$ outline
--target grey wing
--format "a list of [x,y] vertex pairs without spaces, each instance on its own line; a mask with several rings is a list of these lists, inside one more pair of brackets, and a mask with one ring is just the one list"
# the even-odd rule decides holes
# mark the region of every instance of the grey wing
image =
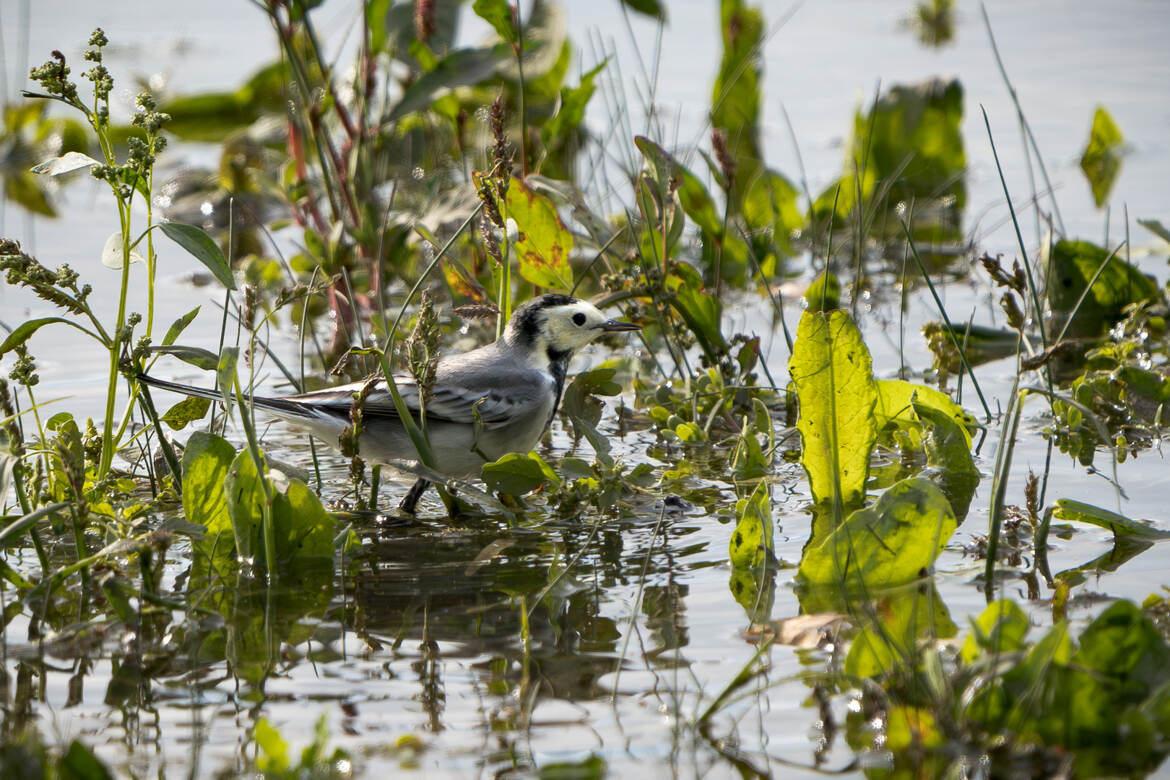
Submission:
[[[441,372],[425,405],[428,419],[470,424],[474,424],[477,416],[486,429],[492,429],[529,415],[541,414],[550,399],[551,383],[542,373],[529,370],[494,374],[491,388],[474,377],[463,376],[464,372]],[[360,392],[364,383],[354,383],[291,398],[335,413],[348,415],[355,393]],[[398,418],[398,413],[386,383],[380,380],[370,392],[363,406],[366,415]],[[395,375],[395,384],[407,408],[416,414],[420,407],[418,388],[411,377]]]

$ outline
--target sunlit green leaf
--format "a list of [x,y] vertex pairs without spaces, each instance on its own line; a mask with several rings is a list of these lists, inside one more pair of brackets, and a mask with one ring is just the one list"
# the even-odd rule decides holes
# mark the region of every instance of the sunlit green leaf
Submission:
[[559,484],[559,478],[549,465],[535,451],[526,454],[510,453],[506,454],[496,461],[483,464],[482,477],[486,485],[492,490],[509,495],[520,496],[547,484]]
[[832,585],[850,587],[880,588],[908,582],[925,575],[954,532],[957,522],[947,498],[933,483],[923,478],[912,478],[897,483],[883,494],[874,506],[855,511],[820,543],[806,548],[798,573],[799,580],[812,585]]
[[981,475],[972,458],[970,434],[966,426],[958,422],[954,413],[914,400],[914,411],[928,430],[924,442],[932,479],[940,488],[950,503],[959,524],[965,519],[976,489],[981,479]]
[[809,477],[811,492],[816,503],[833,503],[839,499],[843,506],[858,506],[863,499],[870,458],[877,432],[873,411],[878,399],[869,352],[856,325],[844,310],[836,310],[828,313],[806,311],[802,316],[789,366],[800,406],[797,425],[802,439],[801,462]]
[[672,305],[686,323],[707,355],[714,361],[727,350],[727,345],[721,329],[722,311],[722,303],[717,297],[706,292],[699,272],[687,263],[679,262],[673,268],[674,273],[666,280],[667,284],[675,293]]
[[810,284],[803,297],[803,301],[807,303],[808,310],[820,312],[828,312],[838,308],[840,303],[840,284],[835,274],[823,270]]
[[758,566],[768,561],[772,557],[773,545],[773,529],[770,486],[766,480],[761,480],[749,498],[739,500],[736,505],[737,524],[732,534],[729,546],[729,558],[733,567],[750,568]]
[[173,430],[181,430],[190,423],[201,419],[206,415],[211,403],[209,399],[191,396],[181,401],[173,406],[159,418]]
[[162,341],[163,346],[171,346],[179,336],[194,319],[200,311],[201,306],[197,306],[179,318],[175,320],[169,328]]
[[1155,235],[1162,239],[1163,241],[1170,242],[1170,228],[1167,228],[1161,221],[1154,219],[1137,219],[1138,224],[1145,228]]
[[502,39],[510,43],[515,43],[518,38],[518,33],[510,4],[505,0],[474,0],[472,7],[474,12],[482,19],[490,24],[496,31]]
[[206,541],[202,543],[202,553],[211,559],[213,551],[220,561],[230,561],[234,548],[234,537],[225,494],[224,481],[235,454],[234,448],[224,438],[203,432],[194,432],[188,440],[183,453],[182,466],[182,495],[184,515],[188,521],[202,526],[206,531]]
[[983,653],[995,656],[1016,652],[1024,647],[1024,639],[1031,627],[1031,621],[1021,608],[1011,600],[999,600],[987,606],[977,619],[972,620],[972,629],[962,648],[961,657],[964,662],[970,664]]
[[1081,158],[1081,167],[1089,182],[1096,206],[1101,209],[1107,201],[1121,167],[1124,139],[1120,130],[1107,110],[1102,106],[1098,106],[1095,111],[1088,142]]
[[519,233],[515,245],[521,277],[533,284],[546,288],[567,290],[573,287],[573,275],[569,260],[574,241],[572,235],[565,226],[548,198],[531,190],[520,179],[513,179],[508,187],[506,216],[516,222]]
[[278,730],[271,726],[265,717],[257,720],[253,735],[260,752],[256,759],[257,768],[262,772],[283,772],[289,768],[288,745]]

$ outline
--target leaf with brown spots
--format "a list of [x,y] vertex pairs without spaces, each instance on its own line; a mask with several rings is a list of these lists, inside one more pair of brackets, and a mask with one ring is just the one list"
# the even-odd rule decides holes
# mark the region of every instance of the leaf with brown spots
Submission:
[[521,276],[532,284],[549,289],[568,290],[573,287],[573,275],[569,260],[573,245],[573,237],[561,220],[554,206],[546,197],[531,190],[520,179],[513,179],[506,194],[506,217],[515,221],[519,233],[514,245]]

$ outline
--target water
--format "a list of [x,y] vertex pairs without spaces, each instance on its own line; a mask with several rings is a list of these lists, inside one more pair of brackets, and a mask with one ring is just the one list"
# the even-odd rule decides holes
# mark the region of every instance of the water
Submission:
[[[295,752],[310,741],[317,716],[327,714],[331,738],[369,775],[416,767],[431,776],[476,776],[600,755],[613,775],[738,777],[736,768],[693,730],[678,726],[701,712],[756,652],[747,617],[728,592],[731,489],[699,474],[664,485],[664,492],[691,498],[668,512],[657,495],[635,496],[625,519],[532,517],[517,527],[480,523],[367,524],[360,529],[369,552],[345,577],[279,595],[233,593],[233,608],[189,636],[144,638],[146,676],[121,675],[138,638],[121,633],[29,639],[24,615],[7,627],[5,669],[33,700],[25,712],[52,743],[80,737],[121,774],[203,774],[240,767],[254,749],[246,734],[260,714],[276,725]],[[1122,203],[1133,217],[1170,218],[1170,150],[1167,146],[1170,8],[1159,2],[1072,5],[1050,1],[987,5],[1003,56],[1045,158],[1069,235],[1100,241],[1123,237]],[[876,86],[954,75],[964,84],[969,205],[964,225],[988,251],[1018,254],[979,108],[986,107],[1013,200],[1031,195],[1013,108],[995,67],[977,6],[961,6],[954,46],[928,51],[899,25],[909,5],[849,1],[801,5],[767,44],[763,136],[770,163],[796,179],[800,167],[779,107],[786,107],[814,195],[839,175],[853,110],[869,101]],[[231,89],[274,53],[272,34],[260,13],[244,4],[218,2],[199,7],[121,2],[103,8],[48,2],[28,5],[30,61],[60,47],[74,58],[94,25],[101,24],[117,45],[110,60],[116,76],[165,73],[183,90]],[[807,674],[824,666],[826,652],[777,646],[768,651],[768,693],[733,704],[714,720],[713,737],[734,733],[755,766],[782,775],[810,774],[820,733]],[[717,11],[708,3],[675,2],[657,69],[658,124],[669,147],[706,143],[705,116],[719,56]],[[7,205],[3,229],[49,264],[69,260],[109,300],[117,279],[96,262],[114,213],[102,189],[80,183],[67,188],[63,220],[28,219]],[[1056,455],[1048,498],[1077,498],[1142,518],[1163,519],[1166,466],[1159,452],[1147,452],[1118,471],[1127,497],[1118,502],[1108,483]],[[100,415],[106,368],[104,356],[79,348],[71,330],[47,328],[31,341],[41,371],[40,399],[60,397],[79,417]],[[985,476],[967,519],[938,563],[937,591],[961,632],[986,601],[974,582],[983,564],[962,551],[985,532],[997,428],[993,425],[976,461]],[[570,5],[567,24],[577,37],[589,66],[592,39],[617,49],[634,132],[645,131],[637,91],[647,91],[633,45],[651,68],[653,27],[635,19],[628,34],[616,3]],[[160,325],[201,303],[204,311],[182,340],[209,348],[219,341],[218,292],[187,281],[201,267],[178,248],[161,247]],[[1131,147],[1113,192],[1111,221],[1094,207],[1078,161],[1097,103],[1111,111]],[[1163,548],[1155,547],[1074,591],[1070,615],[1085,619],[1100,610],[1097,595],[1140,600],[1166,583]],[[778,558],[795,565],[809,536],[807,484],[796,467],[786,466],[775,494]],[[899,365],[897,301],[885,299],[880,287],[861,320],[879,377],[895,376]],[[788,352],[764,302],[728,307],[728,331],[761,332],[776,379],[783,382]],[[1024,474],[1044,467],[1042,402],[1027,406],[1008,501],[1022,504]],[[613,437],[616,456],[667,468],[689,460],[683,448],[656,446],[651,431]],[[1111,549],[1108,533],[1087,529],[1053,544],[1052,571],[1083,563]],[[931,363],[917,330],[937,313],[926,294],[914,294],[905,324],[907,365],[919,371]],[[990,322],[994,305],[984,289],[960,282],[944,288],[947,309]],[[0,287],[0,319],[9,324],[54,313],[42,302]],[[1165,247],[1131,223],[1135,257],[1163,280]],[[10,96],[23,3],[2,0]],[[1005,406],[1014,368],[1005,361],[978,370],[986,394]],[[269,449],[291,462],[307,462],[305,440],[276,426],[265,435]],[[794,617],[801,610],[788,571],[780,571],[772,618]],[[341,37],[353,14],[330,4],[318,13],[329,40]],[[326,497],[339,497],[347,468],[339,455],[325,455]],[[170,160],[211,164],[213,146],[175,144]],[[854,755],[838,735],[823,756],[826,768],[845,767]],[[168,589],[186,567],[190,552],[179,542],[169,550]],[[1050,607],[1041,600],[1029,606],[1037,626],[1051,624]],[[571,443],[558,421],[550,454],[563,455]],[[541,596],[565,560],[578,557],[570,573]],[[521,612],[528,609],[532,635],[527,651],[521,639]],[[1021,221],[1030,253],[1037,241],[1029,213]],[[598,98],[589,122],[600,130],[608,119]],[[1006,594],[1026,603],[1025,586],[1009,578]],[[419,753],[394,746],[404,734],[419,737]],[[263,686],[247,682],[250,669],[271,667]],[[273,333],[278,349],[293,354],[293,335]],[[770,3],[765,11],[773,24],[790,9]],[[266,598],[276,599],[273,624],[262,622]],[[176,366],[178,378],[198,382],[206,377]],[[608,356],[593,349],[575,368]],[[789,327],[795,328],[798,306],[789,300]]]

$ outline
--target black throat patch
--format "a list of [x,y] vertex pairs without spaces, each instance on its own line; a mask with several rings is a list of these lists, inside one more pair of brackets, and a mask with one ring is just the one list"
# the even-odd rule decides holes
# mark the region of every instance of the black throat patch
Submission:
[[555,391],[555,398],[553,407],[549,417],[549,424],[554,418],[559,407],[569,364],[572,355],[571,351],[556,350],[550,347],[545,351],[549,361],[549,373],[553,376]]

